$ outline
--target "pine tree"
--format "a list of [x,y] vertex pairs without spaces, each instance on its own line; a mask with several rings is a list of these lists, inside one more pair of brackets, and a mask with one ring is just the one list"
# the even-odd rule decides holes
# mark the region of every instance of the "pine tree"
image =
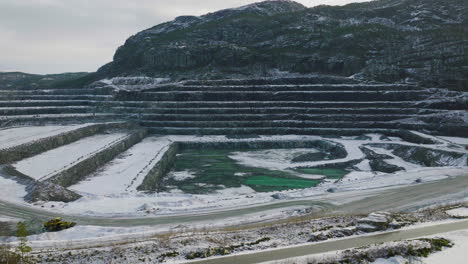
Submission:
[[33,250],[32,249],[32,248],[27,245],[28,242],[27,237],[29,232],[28,232],[26,224],[23,222],[18,222],[17,227],[16,236],[20,239],[20,243],[18,247],[17,248],[18,253],[21,255],[21,259],[23,263],[29,263],[28,259],[25,255]]

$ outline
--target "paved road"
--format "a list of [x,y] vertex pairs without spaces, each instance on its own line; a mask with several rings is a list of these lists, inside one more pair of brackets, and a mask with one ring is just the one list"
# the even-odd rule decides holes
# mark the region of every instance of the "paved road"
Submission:
[[[322,214],[351,213],[367,213],[379,210],[391,210],[414,209],[418,202],[426,201],[452,193],[465,192],[464,196],[468,198],[468,173],[466,175],[434,182],[409,186],[387,190],[378,189],[362,191],[362,195],[368,196],[368,198],[356,200],[356,192],[347,192],[332,194],[323,197],[313,198],[305,200],[288,201],[237,209],[233,209],[206,213],[151,217],[127,218],[90,217],[67,215],[62,215],[32,207],[19,205],[3,201],[0,201],[0,215],[22,218],[26,220],[35,220],[40,221],[54,217],[61,216],[78,223],[84,225],[117,226],[144,226],[151,225],[191,223],[200,221],[215,220],[228,218],[280,208],[284,208],[296,206],[315,206],[322,209],[318,213]],[[334,206],[327,202],[330,198],[344,200],[348,199],[352,201],[341,206]]]
[[425,206],[431,205],[431,201],[440,197],[443,197],[452,194],[459,193],[461,197],[468,197],[468,173],[464,175],[457,177],[420,185],[415,185],[402,188],[388,190],[377,195],[348,203],[333,209],[333,211],[347,214],[354,213],[369,213],[375,211],[408,211],[418,209]]
[[464,229],[468,229],[468,220],[459,221],[459,222],[422,227],[412,229],[397,231],[393,231],[366,236],[354,237],[338,240],[322,242],[298,246],[280,249],[269,250],[247,254],[222,257],[205,260],[186,262],[193,264],[197,263],[210,264],[231,264],[235,263],[252,264],[270,261],[279,260],[322,253],[339,250],[343,250],[351,248],[367,246],[378,243],[388,242],[412,239],[420,237],[429,236]]
[[[282,208],[294,206],[317,206],[316,216],[324,216],[340,213],[365,213],[380,210],[398,211],[404,209],[417,209],[419,202],[425,202],[426,206],[433,198],[445,196],[449,193],[461,193],[461,196],[468,197],[468,174],[466,175],[435,182],[387,190],[376,189],[364,191],[357,196],[367,196],[367,198],[356,200],[356,192],[331,194],[327,197],[298,201],[288,201],[246,208],[208,213],[185,215],[164,216],[148,218],[103,218],[66,215],[66,218],[77,222],[81,225],[120,226],[132,227],[132,226],[194,223],[200,221],[219,220],[251,213],[256,213],[277,208]],[[148,240],[156,234],[147,234],[127,234],[121,237],[105,237],[97,239],[82,241],[77,240],[66,244],[37,246],[37,249],[63,246],[67,248],[103,246],[111,246],[117,243],[122,244]],[[0,215],[4,215],[21,218],[32,221],[39,228],[43,221],[57,216],[57,214],[30,207],[17,205],[0,201]],[[351,201],[340,206],[333,206],[326,202],[331,198],[343,200],[349,199]]]

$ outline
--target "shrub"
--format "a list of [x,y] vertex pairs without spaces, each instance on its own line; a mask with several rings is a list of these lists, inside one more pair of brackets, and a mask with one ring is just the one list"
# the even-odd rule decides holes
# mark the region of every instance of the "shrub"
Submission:
[[16,249],[17,253],[20,257],[21,264],[22,263],[32,263],[26,255],[28,253],[32,251],[32,248],[27,245],[28,242],[27,237],[29,233],[26,224],[23,222],[18,222],[17,227],[16,235],[20,240],[19,246]]
[[21,263],[21,255],[15,252],[11,251],[11,249],[7,246],[0,246],[0,263],[5,263],[12,264]]

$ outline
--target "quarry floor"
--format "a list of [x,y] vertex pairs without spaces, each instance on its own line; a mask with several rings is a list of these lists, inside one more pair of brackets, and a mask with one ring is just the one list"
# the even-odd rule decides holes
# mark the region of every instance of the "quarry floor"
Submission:
[[[436,150],[456,151],[463,154],[464,159],[446,167],[425,167],[415,165],[384,150],[379,154],[393,156],[392,162],[406,170],[393,173],[373,173],[365,162],[359,165],[359,171],[352,172],[339,181],[325,181],[317,187],[293,190],[266,192],[254,192],[250,187],[227,188],[214,194],[198,195],[174,192],[150,194],[137,192],[136,185],[127,184],[134,178],[135,172],[148,170],[148,166],[155,164],[171,142],[183,140],[188,141],[218,141],[223,142],[233,140],[219,136],[199,137],[183,136],[147,137],[141,144],[127,151],[96,173],[88,180],[70,187],[84,195],[82,199],[72,203],[48,202],[29,204],[24,201],[25,187],[9,178],[0,176],[0,218],[24,220],[40,228],[44,221],[56,217],[61,217],[68,221],[75,221],[78,225],[74,228],[54,233],[37,233],[29,237],[30,244],[36,252],[88,249],[126,245],[133,246],[150,241],[159,236],[226,229],[246,230],[264,224],[273,225],[303,218],[324,218],[339,215],[344,216],[366,214],[377,211],[412,212],[432,206],[468,202],[468,169],[461,163],[466,162],[466,138],[434,137],[420,133],[420,136],[437,140],[439,144],[429,144],[424,147]],[[74,163],[74,158],[67,160],[60,158],[70,146],[79,145],[74,154],[78,160],[94,149],[75,143],[14,163],[24,172],[37,175],[35,179],[47,178],[50,173]],[[359,147],[365,144],[374,143],[384,144],[390,142],[408,146],[418,146],[397,138],[383,140],[378,134],[369,134],[365,140],[352,137],[330,138],[324,139],[343,145],[347,152],[347,157],[330,161],[308,162],[301,165],[330,164],[334,162],[346,162],[366,157]],[[256,160],[255,156],[236,153],[236,161],[248,165],[255,163],[258,167],[288,170],[292,163],[271,159]],[[93,136],[83,140],[98,149],[120,138],[125,134],[114,133],[104,136]],[[290,135],[286,136],[261,136],[261,140],[323,140],[323,137]],[[75,128],[52,127],[48,129],[42,128],[37,137],[43,137]],[[23,143],[36,137],[33,133],[22,135],[7,131],[10,139]],[[451,231],[431,227],[419,236]],[[48,164],[38,172],[35,168],[47,161],[48,157],[55,157],[59,162]],[[7,237],[0,240],[15,246],[16,238]],[[10,147],[14,144],[5,138],[0,144]],[[269,260],[254,257],[251,263]],[[221,263],[232,263],[234,256]],[[114,181],[113,175],[123,176]],[[283,194],[278,198],[272,198],[277,193]],[[455,225],[460,230],[468,227]],[[286,256],[297,256],[294,250],[290,249],[294,254]],[[142,182],[141,176],[136,182]]]
[[[133,243],[147,240],[157,235],[192,230],[215,229],[229,227],[240,227],[244,228],[263,223],[279,223],[294,216],[299,217],[303,215],[318,217],[353,214],[364,214],[376,211],[413,211],[430,206],[458,202],[468,202],[468,173],[460,176],[434,182],[396,188],[375,189],[365,191],[330,194],[325,197],[316,197],[311,199],[285,202],[214,212],[184,214],[168,216],[135,218],[114,218],[61,215],[31,207],[5,202],[0,202],[0,212],[5,216],[23,219],[50,218],[58,216],[62,216],[69,220],[75,221],[79,224],[74,228],[56,233],[48,233],[31,236],[31,245],[36,249],[59,248],[76,248],[112,245],[116,243]],[[341,200],[341,205],[332,205],[332,200]]]

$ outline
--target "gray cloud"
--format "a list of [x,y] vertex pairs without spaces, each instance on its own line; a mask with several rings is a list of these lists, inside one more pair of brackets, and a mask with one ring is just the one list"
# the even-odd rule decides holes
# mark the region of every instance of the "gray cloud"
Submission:
[[[34,73],[52,73],[78,71],[94,71],[102,65],[112,60],[114,52],[129,36],[143,30],[181,15],[199,15],[225,8],[235,7],[255,2],[256,0],[208,0],[202,1],[186,0],[38,0],[0,0],[0,71],[7,71],[16,70]],[[363,2],[367,0],[300,0],[299,2],[309,7],[321,4],[340,5],[352,2]]]

